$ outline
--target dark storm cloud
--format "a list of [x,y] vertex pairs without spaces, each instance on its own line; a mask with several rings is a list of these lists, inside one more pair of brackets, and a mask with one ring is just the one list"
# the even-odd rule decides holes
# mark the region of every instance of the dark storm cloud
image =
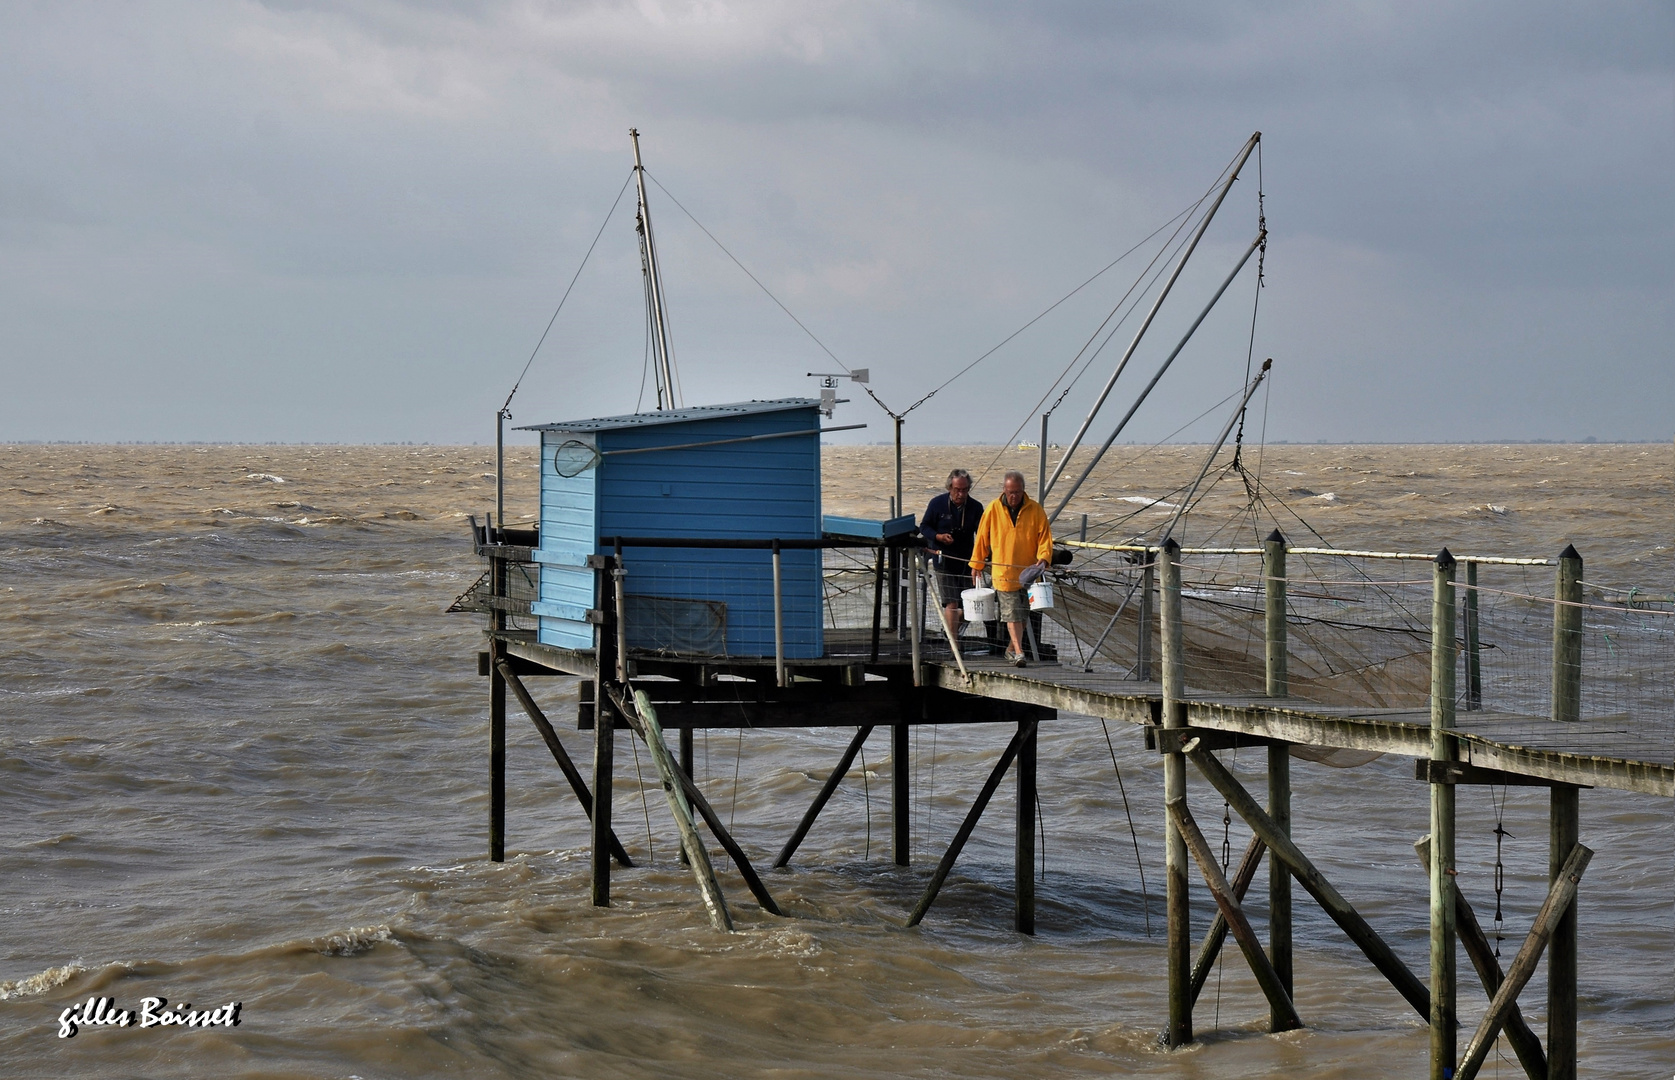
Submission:
[[[900,404],[936,384],[1196,196],[1258,127],[1273,244],[1256,348],[1278,358],[1271,430],[1289,438],[1667,437],[1675,382],[1666,359],[1671,329],[1672,9],[1667,5],[1206,5],[250,3],[15,6],[0,16],[0,130],[12,151],[0,165],[0,359],[12,390],[0,405],[0,438],[472,439],[483,429],[623,179],[630,123],[646,131],[648,165],[850,363],[873,366],[881,393]],[[799,391],[823,356],[666,201],[656,203],[686,386],[705,400]],[[643,348],[630,215],[621,210],[529,381],[525,416],[632,408]],[[1035,375],[1068,361],[1126,282],[1114,274],[953,388],[914,423],[918,439],[1004,438],[1036,395]],[[1134,433],[1159,438],[1235,386],[1242,373],[1250,293],[1243,282],[1210,320]],[[1254,176],[1247,175],[1137,362],[1156,363],[1254,228]],[[1084,408],[1092,389],[1079,384],[1065,411]]]

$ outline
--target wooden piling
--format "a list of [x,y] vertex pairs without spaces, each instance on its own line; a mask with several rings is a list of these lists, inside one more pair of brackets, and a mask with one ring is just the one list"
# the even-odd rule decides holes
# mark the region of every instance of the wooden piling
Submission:
[[[1432,782],[1430,788],[1431,867],[1430,872],[1430,1080],[1452,1080],[1457,1062],[1455,882],[1455,785]],[[1457,654],[1456,646],[1455,559],[1445,547],[1435,559],[1433,579],[1430,709],[1432,761],[1453,762],[1455,755],[1454,738],[1449,732],[1454,727]]]
[[1027,721],[1019,724],[1019,741],[1015,765],[1017,784],[1015,851],[1015,928],[1019,933],[1031,935],[1035,934],[1035,890],[1034,867],[1036,855],[1037,750],[1038,728],[1034,721]]
[[[1164,1044],[1173,1048],[1193,1041],[1190,986],[1191,959],[1190,900],[1185,839],[1172,816],[1165,815],[1168,1018],[1163,1037]],[[1157,558],[1161,573],[1161,620],[1163,727],[1185,727],[1185,719],[1181,592],[1180,545],[1171,538],[1165,542]],[[1185,759],[1178,750],[1164,755],[1164,796],[1166,805],[1185,798]]]
[[[1581,719],[1583,560],[1572,545],[1561,553],[1556,575],[1552,677],[1552,720],[1571,723]],[[1548,954],[1548,1017],[1547,1048],[1550,1080],[1574,1080],[1577,1071],[1576,1044],[1578,954],[1577,939],[1577,906],[1574,902],[1565,908],[1554,927]],[[1571,851],[1579,842],[1579,792],[1575,786],[1555,786],[1550,792],[1550,883],[1556,885]]]
[[[1286,540],[1277,528],[1264,541],[1265,645],[1265,692],[1270,699],[1289,696]],[[1288,998],[1294,995],[1292,898],[1291,877],[1282,860],[1269,861],[1269,959]],[[1267,747],[1269,799],[1268,812],[1279,829],[1289,836],[1291,831],[1290,745],[1276,742]],[[1283,1017],[1276,1013],[1271,1014],[1271,1030],[1278,1030]]]
[[1243,912],[1239,899],[1217,863],[1214,854],[1182,798],[1166,804],[1170,819],[1180,831],[1216,902],[1221,916],[1226,921],[1258,983],[1270,1003],[1271,1012],[1276,1018],[1273,1025],[1275,1031],[1294,1030],[1303,1026],[1289,994],[1280,983],[1279,978]]
[[593,772],[594,811],[591,824],[591,901],[594,906],[610,906],[610,848],[614,763],[614,718],[608,688],[616,672],[614,625],[614,589],[610,578],[611,562],[610,557],[592,556],[589,561],[596,563],[595,684],[595,706]]
[[902,722],[891,726],[892,788],[892,844],[894,861],[897,866],[908,866],[910,859],[910,787],[911,769],[909,743],[910,724]]
[[[495,862],[504,862],[504,836],[506,796],[505,778],[506,750],[506,685],[498,670],[498,663],[504,653],[499,635],[506,625],[504,608],[498,602],[491,613],[490,656],[490,859]],[[497,556],[490,556],[491,595],[497,599],[505,597],[507,581],[506,560]],[[486,536],[492,543],[495,539],[491,527]]]
[[496,662],[501,654],[500,642],[497,638],[490,641],[491,664],[490,683],[490,809],[489,835],[490,857],[493,862],[504,862],[504,831],[506,798],[505,775],[506,753],[506,684]]

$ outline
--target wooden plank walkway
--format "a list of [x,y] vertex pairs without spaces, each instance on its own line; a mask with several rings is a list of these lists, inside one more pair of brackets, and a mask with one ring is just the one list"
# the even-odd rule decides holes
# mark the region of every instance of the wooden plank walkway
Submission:
[[[1621,717],[1557,723],[1546,718],[1493,712],[1461,712],[1452,731],[1457,737],[1459,762],[1549,780],[1675,797],[1675,715],[1631,722]],[[1426,709],[1380,709],[1322,705],[1298,699],[1197,693],[1187,688],[1187,725],[1314,747],[1359,750],[1426,758],[1431,754],[1430,715]],[[970,682],[951,661],[930,661],[936,686],[985,697],[1050,707],[1061,711],[1139,724],[1157,724],[1161,716],[1161,684],[1123,680],[1108,673],[1088,673],[1069,666],[1043,665],[1015,668],[989,658],[974,658],[966,661]]]

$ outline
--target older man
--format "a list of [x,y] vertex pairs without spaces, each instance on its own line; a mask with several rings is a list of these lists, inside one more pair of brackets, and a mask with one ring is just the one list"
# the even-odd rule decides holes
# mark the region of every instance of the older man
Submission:
[[974,582],[980,584],[982,570],[989,564],[999,604],[999,617],[1007,624],[1012,648],[1004,655],[1007,661],[1021,667],[1025,665],[1023,640],[1024,622],[1029,616],[1027,596],[1021,574],[1032,567],[1036,568],[1035,577],[1046,570],[1052,560],[1052,535],[1044,509],[1027,495],[1023,473],[1009,470],[1004,477],[1002,494],[985,509],[978,528],[969,562]]
[[960,629],[962,609],[960,593],[969,577],[968,559],[983,510],[970,496],[972,480],[967,470],[958,467],[948,474],[944,494],[934,497],[928,505],[921,520],[921,533],[928,549],[937,554],[937,583],[944,605],[943,615],[950,637],[957,637]]

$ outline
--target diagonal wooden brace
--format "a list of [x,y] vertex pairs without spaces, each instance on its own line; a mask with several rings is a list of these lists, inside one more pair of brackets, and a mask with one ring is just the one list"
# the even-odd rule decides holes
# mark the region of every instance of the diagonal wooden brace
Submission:
[[1517,955],[1472,1038],[1456,1075],[1458,1080],[1472,1080],[1482,1066],[1495,1039],[1516,1001],[1518,995],[1531,978],[1558,922],[1574,901],[1580,880],[1594,853],[1582,844],[1576,844],[1561,868],[1523,946]]
[[[670,755],[667,762],[670,776],[677,781],[692,809],[696,809],[734,863],[763,910],[777,916],[783,915],[748,858],[690,776]],[[650,701],[644,701],[644,709],[649,715],[638,718],[628,711],[623,712],[631,728],[645,743],[656,761],[659,748],[652,746],[651,737],[661,738],[660,732],[650,731],[649,722],[656,720]],[[637,704],[645,697],[643,691],[635,691]]]
[[905,926],[912,927],[918,925],[928,911],[951,871],[955,862],[1015,757],[1024,740],[1036,731],[1037,721],[1022,722],[1006,747],[933,874],[931,881],[910,915]]
[[[1213,968],[1229,929],[1226,918],[1219,910],[1205,934],[1192,970],[1190,984],[1190,997],[1194,1006]],[[1265,843],[1258,837],[1253,836],[1231,881],[1232,895],[1241,902],[1254,880],[1266,849]]]
[[1211,753],[1202,749],[1196,749],[1187,755],[1268,847],[1273,857],[1284,863],[1293,875],[1413,1008],[1429,1022],[1430,992],[1356,910],[1331,884],[1244,788]]
[[873,729],[873,725],[862,725],[854,736],[813,802],[784,846],[773,864],[775,870],[786,866],[812,827],[816,819],[834,793],[851,766],[857,754]]
[[684,790],[676,778],[678,767],[674,765],[662,737],[653,706],[642,692],[635,692],[631,708],[617,688],[607,685],[606,691],[612,702],[646,744],[651,754],[654,766],[661,776],[667,802],[675,821],[712,926],[722,932],[732,932],[734,928],[725,900],[703,844],[697,834]]
[[[582,776],[560,741],[554,729],[532,697],[504,659],[496,665],[501,677],[510,688],[542,737],[567,780],[589,819],[593,817],[593,798]],[[621,867],[633,867],[632,862],[613,830],[610,835],[611,855]]]
[[[1490,944],[1470,904],[1456,886],[1456,933],[1479,976],[1488,997],[1492,1000],[1504,981],[1504,974]],[[1548,1080],[1547,1059],[1540,1040],[1524,1020],[1515,1001],[1507,1016],[1505,1031],[1517,1057],[1531,1080]],[[1427,835],[1413,845],[1422,865],[1428,874],[1430,870],[1430,839]]]
[[1213,853],[1191,814],[1184,799],[1177,799],[1166,804],[1167,812],[1181,833],[1238,945],[1279,1021],[1274,1027],[1275,1031],[1294,1030],[1303,1026],[1289,995],[1246,918],[1230,884],[1217,864]]

